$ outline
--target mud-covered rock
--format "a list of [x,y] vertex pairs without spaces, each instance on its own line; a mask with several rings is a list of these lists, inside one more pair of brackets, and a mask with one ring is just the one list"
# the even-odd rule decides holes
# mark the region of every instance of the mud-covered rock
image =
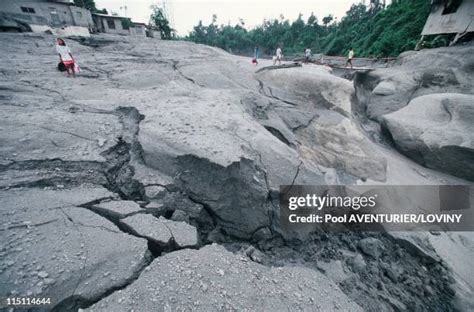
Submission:
[[277,311],[286,310],[290,307],[295,310],[328,311],[338,310],[345,311],[363,311],[356,303],[344,295],[335,283],[317,271],[299,267],[267,267],[240,256],[230,253],[220,246],[211,245],[198,250],[184,250],[168,254],[155,260],[148,269],[131,286],[104,299],[90,307],[87,311],[127,311],[131,309],[143,311],[154,310],[170,310],[183,309],[196,311],[245,310]]
[[417,88],[418,84],[413,73],[397,68],[395,69],[377,69],[372,71],[356,73],[354,82],[356,89],[359,105],[363,107],[356,108],[368,117],[375,120],[380,121],[381,116],[391,113],[400,109],[407,105]]
[[148,239],[161,246],[166,246],[170,244],[172,238],[172,234],[169,229],[165,226],[161,220],[157,218],[152,215],[146,214],[137,214],[139,215],[134,215],[121,220],[120,222],[124,225],[133,233],[138,236]]
[[[385,158],[372,148],[372,144],[357,126],[349,119],[341,115],[334,112],[328,112],[323,116],[319,117],[306,127],[300,129],[296,132],[301,144],[298,147],[301,156],[310,164],[323,166],[336,169],[345,173],[359,178],[380,181],[386,181],[386,170],[387,162]],[[337,180],[337,176],[333,179]]]
[[145,187],[145,195],[150,199],[155,199],[160,198],[164,196],[168,193],[166,189],[162,186],[161,186],[151,185],[153,186],[149,186]]
[[162,217],[158,218],[169,230],[171,232],[174,243],[180,248],[184,248],[197,247],[198,243],[198,234],[196,229],[194,226],[190,225],[185,222],[181,221],[167,220]]
[[434,94],[418,97],[412,100],[409,105],[398,111],[384,116],[383,122],[399,150],[413,159],[425,166],[452,174],[470,180],[474,180],[474,122],[474,95],[445,93],[441,94]]
[[177,192],[168,192],[159,199],[155,199],[151,202],[155,205],[161,205],[163,210],[167,212],[172,214],[174,211],[179,210],[183,212],[188,216],[193,219],[198,220],[202,218],[205,212],[202,205],[192,201],[185,193]]
[[184,169],[180,176],[184,189],[189,191],[193,200],[209,207],[219,224],[230,234],[237,236],[250,238],[254,232],[263,226],[269,226],[269,214],[270,207],[267,200],[268,194],[267,178],[265,170],[249,159],[242,159],[226,167],[212,163],[207,160],[194,157],[181,157],[179,166]]
[[[453,296],[453,306],[460,311],[471,311],[474,307],[474,300],[472,296],[474,289],[474,277],[470,273],[472,269],[468,261],[463,260],[474,256],[472,240],[472,233],[468,232],[446,232],[433,234],[427,233],[395,232],[389,232],[398,242],[401,246],[405,246],[409,252],[420,257],[428,266],[443,261],[452,273],[452,280],[446,280],[446,276],[440,281],[436,283],[449,283],[451,287],[451,291]],[[429,294],[432,290],[432,287],[426,288],[423,290]],[[426,271],[426,267],[421,267],[420,270]]]
[[171,215],[171,220],[180,222],[180,221],[189,223],[189,216],[182,210],[178,209],[174,211],[172,217]]
[[361,239],[358,243],[358,247],[362,250],[362,252],[374,258],[374,259],[378,259],[383,253],[385,248],[383,244],[380,240],[377,239],[372,237],[368,237],[368,238]]
[[85,186],[68,190],[40,190],[36,189],[0,191],[1,200],[0,211],[2,222],[2,235],[0,235],[2,259],[0,266],[0,297],[51,297],[51,306],[59,311],[63,311],[87,305],[114,289],[126,285],[131,279],[135,278],[151,259],[145,240],[121,232],[114,224],[97,214],[77,206],[111,195],[104,188]]
[[133,233],[138,236],[143,237],[157,244],[166,250],[172,248],[175,243],[179,248],[194,247],[198,244],[198,238],[196,228],[184,222],[179,222],[166,219],[162,217],[157,218],[149,214],[137,214],[121,220],[121,223],[129,229]]
[[367,265],[362,255],[361,256],[360,254],[355,256],[350,259],[349,263],[353,269],[355,273],[361,273],[365,271]]
[[116,220],[121,219],[136,213],[144,212],[145,210],[140,207],[136,202],[132,201],[109,201],[103,202],[92,206],[89,208],[100,214],[112,219]]
[[466,45],[448,48],[427,49],[418,52],[410,51],[401,54],[393,67],[357,72],[355,76],[354,81],[357,97],[357,106],[356,110],[371,119],[381,122],[383,116],[399,110],[406,106],[410,101],[419,96],[438,93],[451,93],[472,94],[473,87],[472,72],[472,64],[474,64],[473,47],[472,43]]
[[305,66],[302,68],[278,69],[266,71],[259,73],[256,77],[260,81],[261,90],[270,96],[296,106],[311,107],[314,109],[321,108],[329,109],[337,111],[343,114],[351,114],[351,97],[353,93],[353,87],[351,82],[345,79],[340,78],[331,74],[331,70],[327,67],[319,66]]

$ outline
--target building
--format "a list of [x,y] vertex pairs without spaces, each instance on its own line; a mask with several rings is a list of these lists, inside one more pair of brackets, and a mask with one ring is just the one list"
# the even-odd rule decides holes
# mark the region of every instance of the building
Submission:
[[152,38],[161,39],[161,33],[159,29],[155,26],[150,26],[152,27],[148,27],[146,32],[146,36]]
[[120,16],[103,14],[97,13],[92,14],[97,31],[105,33],[125,35],[129,35],[131,34],[130,30],[133,26],[133,24],[129,18]]
[[147,25],[144,23],[139,23],[133,22],[133,27],[130,28],[130,33],[132,36],[145,37],[146,37]]
[[130,18],[116,15],[111,15],[96,13],[92,14],[97,31],[99,32],[112,34],[127,35],[139,37],[146,37],[147,31],[147,24],[143,23],[132,22]]
[[143,37],[147,37],[147,25],[143,23],[133,23],[130,18],[119,16],[96,13],[91,13],[89,10],[75,6],[72,0],[0,0],[0,30],[12,31],[10,30],[40,32],[49,31],[56,35],[65,37],[74,35],[79,36],[90,36],[90,30],[94,30],[105,33]]
[[456,34],[456,36],[452,43],[454,43],[460,38],[466,34],[474,31],[474,0],[432,0],[431,10],[422,32],[422,36],[428,35],[447,34]]
[[49,30],[56,34],[65,36],[70,35],[78,35],[89,36],[89,29],[93,26],[93,22],[91,14],[89,10],[75,6],[72,0],[1,0],[0,11],[0,26],[4,24],[13,29],[15,24],[21,29],[22,28],[36,32],[40,32]]

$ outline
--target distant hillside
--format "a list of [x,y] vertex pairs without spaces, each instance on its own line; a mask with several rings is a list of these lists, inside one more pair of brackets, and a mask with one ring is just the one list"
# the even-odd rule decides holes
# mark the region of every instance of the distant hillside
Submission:
[[305,22],[300,15],[295,21],[291,22],[283,17],[279,19],[267,21],[251,30],[247,30],[243,21],[237,25],[217,25],[215,15],[212,23],[206,26],[201,23],[197,25],[186,39],[195,42],[219,47],[234,53],[252,53],[255,46],[259,46],[263,54],[272,54],[278,45],[283,46],[284,54],[289,55],[301,54],[306,47],[310,47],[314,53],[322,53],[330,55],[345,55],[349,47],[353,47],[357,56],[396,56],[400,53],[414,48],[430,10],[430,2],[425,0],[396,0],[385,8],[380,4],[374,4],[370,7],[363,4],[354,4],[340,21],[335,21],[331,15],[324,17],[320,22],[313,14]]

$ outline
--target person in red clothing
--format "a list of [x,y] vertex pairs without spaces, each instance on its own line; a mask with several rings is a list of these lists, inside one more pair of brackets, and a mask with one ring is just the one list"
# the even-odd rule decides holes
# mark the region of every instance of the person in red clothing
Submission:
[[69,48],[66,44],[64,40],[61,38],[57,38],[56,41],[56,51],[59,55],[60,60],[64,65],[67,71],[68,76],[70,76],[72,71],[72,76],[75,77],[75,62],[71,52]]

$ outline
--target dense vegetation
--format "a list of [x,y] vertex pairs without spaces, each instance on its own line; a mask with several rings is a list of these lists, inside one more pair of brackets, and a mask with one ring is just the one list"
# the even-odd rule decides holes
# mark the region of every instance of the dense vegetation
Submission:
[[97,13],[108,14],[108,12],[105,8],[101,9],[97,9],[96,5],[94,0],[74,0],[74,4],[79,7],[82,7],[87,9],[94,13]]
[[430,1],[424,0],[393,0],[391,4],[386,7],[378,1],[371,1],[370,7],[363,4],[354,4],[340,21],[335,20],[331,15],[324,17],[321,22],[312,14],[305,22],[300,15],[295,21],[291,22],[282,16],[278,19],[264,21],[261,25],[249,30],[245,28],[245,24],[242,19],[238,25],[218,25],[215,14],[211,24],[203,25],[201,21],[186,38],[188,40],[209,45],[220,47],[228,51],[239,54],[251,54],[255,46],[259,46],[262,53],[271,55],[279,44],[287,55],[301,54],[306,47],[310,47],[314,53],[322,53],[330,55],[345,55],[350,47],[353,47],[357,56],[395,56],[404,51],[413,49],[420,38],[420,34],[430,10]]

